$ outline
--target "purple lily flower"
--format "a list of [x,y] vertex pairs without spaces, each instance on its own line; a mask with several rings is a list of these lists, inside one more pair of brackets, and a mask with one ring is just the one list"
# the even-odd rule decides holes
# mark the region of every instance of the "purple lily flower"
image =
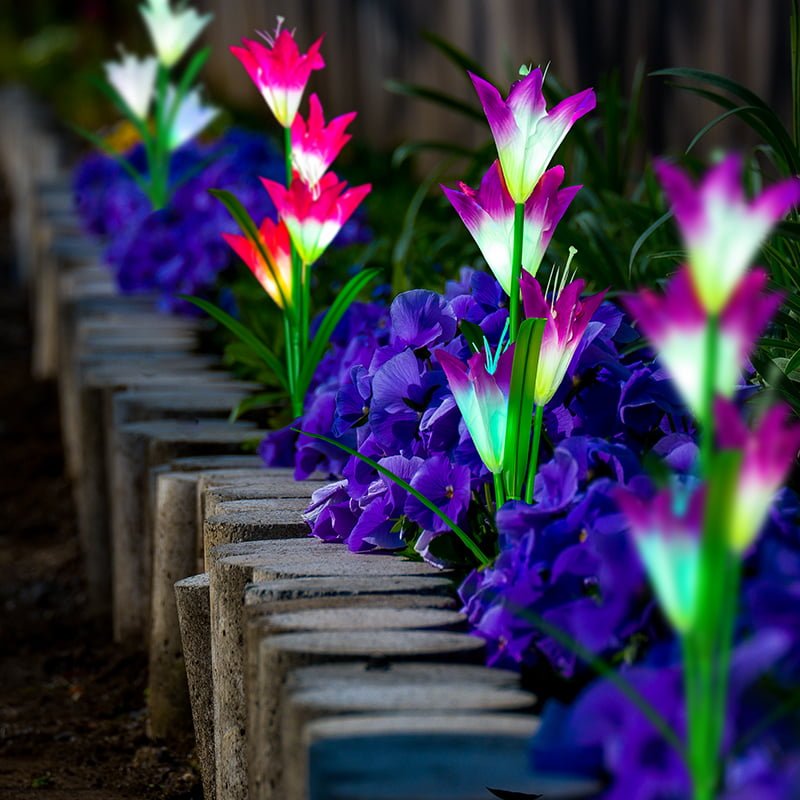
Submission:
[[752,201],[748,201],[741,187],[742,160],[738,155],[730,155],[713,167],[696,187],[684,171],[665,162],[657,162],[655,168],[672,208],[687,249],[691,279],[703,308],[712,315],[721,312],[734,292],[752,259],[771,230],[800,199],[800,179],[793,177],[768,188]]
[[526,317],[538,317],[546,319],[540,352],[534,395],[535,404],[545,406],[556,393],[579,346],[593,315],[604,299],[605,291],[581,300],[580,296],[586,285],[581,278],[566,285],[566,272],[558,286],[558,276],[553,292],[548,301],[539,283],[533,276],[523,272],[521,282],[523,305]]
[[[701,411],[702,380],[705,373],[705,345],[708,315],[693,285],[690,268],[685,266],[670,279],[662,296],[646,288],[623,298],[623,302],[658,351],[661,360],[690,410],[696,415]],[[742,368],[758,337],[780,304],[781,296],[775,293],[766,294],[763,290],[767,282],[767,272],[756,268],[742,279],[729,299],[721,315],[715,392],[725,397],[732,397],[740,378]]]
[[730,544],[736,552],[742,553],[752,544],[766,521],[775,496],[796,459],[800,448],[800,424],[793,423],[791,411],[787,405],[780,403],[770,408],[759,421],[752,433],[746,428],[736,407],[729,401],[718,399],[714,408],[722,447],[740,449],[743,453],[737,491],[734,498],[735,507],[731,516]]
[[542,177],[556,151],[574,123],[595,107],[596,99],[592,88],[566,98],[548,112],[542,89],[544,75],[538,67],[513,84],[506,100],[502,98],[496,87],[476,75],[469,73],[488,121],[497,149],[508,191],[515,203],[525,203]]
[[665,615],[677,631],[685,633],[691,629],[696,619],[699,601],[700,541],[705,494],[702,490],[692,491],[688,486],[677,486],[661,491],[649,500],[644,500],[629,490],[620,488],[615,494],[618,505],[626,517],[637,549]]
[[477,450],[487,469],[496,474],[502,471],[508,414],[508,405],[513,357],[513,347],[509,347],[496,360],[494,365],[487,364],[487,355],[484,350],[472,356],[466,365],[459,359],[441,348],[434,352],[444,371],[454,397]]
[[[477,191],[460,182],[458,190],[441,187],[474,239],[487,263],[507,295],[511,295],[515,203],[506,186],[499,161],[495,161],[485,174]],[[535,276],[558,223],[581,187],[573,186],[558,190],[564,179],[564,168],[558,165],[544,173],[525,204],[525,224],[523,230],[522,265],[524,270]]]

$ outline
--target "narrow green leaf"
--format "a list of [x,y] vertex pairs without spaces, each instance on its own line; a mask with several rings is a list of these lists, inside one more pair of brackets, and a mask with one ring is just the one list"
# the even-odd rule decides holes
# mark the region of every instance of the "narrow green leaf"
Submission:
[[122,96],[112,84],[107,81],[100,78],[93,78],[92,82],[97,89],[107,97],[123,116],[129,120],[136,130],[143,142],[148,143],[152,135],[148,129],[145,121],[139,118]]
[[166,127],[167,131],[171,130],[173,126],[181,105],[185,97],[191,89],[192,85],[207,61],[211,53],[211,47],[205,47],[195,53],[194,54],[183,73],[176,89],[172,105],[167,112],[167,123]]
[[688,154],[707,133],[719,124],[731,116],[745,114],[749,112],[757,110],[755,106],[737,106],[726,111],[719,115],[703,126],[693,138],[683,153]]
[[265,392],[252,395],[242,399],[232,410],[229,417],[229,421],[234,422],[244,414],[252,410],[268,408],[277,400],[285,399],[285,393],[273,392]]
[[393,93],[427,101],[464,115],[475,120],[481,121],[485,119],[483,112],[478,108],[446,93],[428,87],[392,80],[388,80],[383,84],[387,90]]
[[504,454],[503,473],[509,498],[520,498],[524,487],[526,471],[530,460],[531,431],[533,420],[534,397],[541,342],[546,320],[539,318],[529,318],[521,323],[515,346],[508,404],[508,414]]
[[449,527],[484,567],[491,565],[491,559],[484,554],[476,542],[447,515],[426,497],[400,477],[375,461],[344,444],[336,440],[320,434],[310,433],[293,427],[293,430],[298,433],[327,443],[336,447],[367,464],[382,475],[388,478],[415,497]]
[[300,392],[304,396],[328,345],[332,334],[344,314],[360,293],[381,271],[377,268],[371,268],[355,274],[337,295],[335,300],[326,313],[305,356],[298,382],[298,388]]
[[637,239],[632,248],[628,264],[629,278],[633,273],[633,267],[636,257],[643,246],[653,233],[672,217],[672,210],[665,213],[649,226],[645,230]]
[[186,295],[178,295],[179,299],[189,302],[201,309],[226,328],[263,360],[272,371],[283,387],[287,388],[287,381],[285,368],[271,350],[240,322],[212,303],[202,298]]
[[484,335],[482,329],[477,325],[466,320],[459,321],[459,328],[463,336],[464,336],[473,352],[480,352],[484,347]]
[[424,151],[430,151],[441,152],[456,157],[472,158],[476,156],[476,150],[447,141],[425,140],[418,140],[404,143],[396,148],[393,152],[391,162],[393,167],[398,167],[414,154]]
[[237,197],[227,190],[210,189],[209,193],[223,204],[231,216],[237,223],[243,233],[258,250],[278,290],[282,303],[282,313],[293,321],[295,317],[295,311],[285,295],[271,256],[265,248],[257,226]]
[[143,192],[149,196],[149,189],[143,175],[136,170],[125,157],[118,153],[100,137],[88,130],[77,125],[69,126],[78,134],[86,139],[96,147],[117,162],[136,183],[141,188]]
[[431,31],[423,31],[421,36],[438,50],[450,61],[461,70],[471,72],[488,81],[492,82],[490,77],[481,64],[464,52],[448,41]]

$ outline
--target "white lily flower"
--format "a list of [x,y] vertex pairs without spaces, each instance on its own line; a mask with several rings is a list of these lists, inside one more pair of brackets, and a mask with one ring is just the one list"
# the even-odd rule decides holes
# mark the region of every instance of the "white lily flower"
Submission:
[[140,58],[135,55],[127,53],[120,46],[120,60],[116,62],[111,61],[103,63],[107,79],[138,118],[142,120],[146,119],[154,93],[158,62],[156,58],[152,56]]
[[[194,89],[185,95],[175,116],[169,135],[168,145],[170,150],[176,149],[199,134],[219,113],[219,108],[204,104],[198,89]],[[175,88],[170,86],[167,93],[166,103],[169,110],[175,101]]]
[[203,29],[211,20],[212,14],[200,14],[190,6],[182,5],[173,10],[169,0],[147,0],[147,4],[140,6],[140,12],[148,29],[160,62],[166,67],[170,67],[178,62]]

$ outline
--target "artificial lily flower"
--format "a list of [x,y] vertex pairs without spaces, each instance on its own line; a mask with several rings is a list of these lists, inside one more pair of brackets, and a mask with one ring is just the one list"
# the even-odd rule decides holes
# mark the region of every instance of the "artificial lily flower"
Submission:
[[290,240],[288,230],[282,221],[275,223],[269,218],[264,218],[259,230],[262,245],[271,260],[268,267],[257,246],[246,236],[223,233],[223,238],[245,263],[267,293],[280,308],[285,308],[284,301],[291,305],[292,287],[292,266]]
[[212,14],[200,14],[192,7],[182,5],[173,10],[170,5],[170,0],[147,0],[146,4],[140,7],[140,12],[149,30],[159,61],[167,68],[171,67],[179,61],[186,51],[212,18]]
[[158,63],[156,57],[139,58],[120,48],[120,62],[105,62],[104,67],[107,79],[139,120],[146,120],[154,92]]
[[310,265],[320,257],[361,202],[371,190],[371,185],[366,184],[343,191],[347,185],[345,181],[340,181],[334,173],[330,172],[324,175],[318,184],[315,193],[301,181],[294,179],[288,189],[281,184],[265,178],[261,179],[290,234],[293,244],[304,263]]
[[752,433],[747,429],[736,406],[728,400],[718,399],[714,407],[721,447],[742,450],[742,459],[730,522],[730,545],[735,552],[742,553],[753,543],[767,518],[774,497],[796,460],[800,446],[800,425],[791,423],[792,416],[789,407],[782,403],[772,406],[761,418]]
[[687,250],[691,279],[701,303],[710,314],[720,313],[735,290],[751,261],[770,231],[800,199],[800,178],[791,178],[768,188],[752,201],[746,200],[741,183],[742,163],[740,156],[730,155],[708,172],[696,188],[683,170],[664,162],[656,162],[656,171],[671,205]]
[[[708,315],[693,284],[689,267],[682,267],[668,283],[663,296],[647,289],[626,296],[622,301],[655,348],[685,402],[695,415],[701,415],[705,370]],[[715,394],[732,397],[740,378],[742,368],[759,335],[782,301],[780,295],[763,293],[768,277],[763,269],[755,269],[742,279],[721,314],[715,375]]]
[[[173,121],[169,134],[168,146],[170,150],[174,150],[193,138],[203,130],[219,113],[219,109],[203,103],[199,89],[194,89],[183,97]],[[171,109],[175,101],[175,90],[170,86],[166,98],[166,108]]]
[[243,47],[230,47],[231,52],[240,60],[267,103],[280,125],[286,128],[291,127],[297,113],[303,93],[312,71],[323,68],[325,64],[320,52],[322,37],[312,44],[307,53],[301,55],[292,33],[281,29],[284,19],[278,16],[278,24],[273,36],[261,31],[266,45],[254,40],[242,39]]
[[309,96],[309,113],[307,122],[297,113],[291,127],[292,153],[293,166],[301,178],[313,191],[351,136],[345,132],[348,126],[357,117],[355,112],[342,115],[332,119],[326,127],[321,103],[315,92]]
[[[604,299],[605,291],[581,300],[580,296],[586,285],[582,279],[575,280],[567,284],[568,262],[561,276],[555,270],[551,275],[544,293],[538,281],[530,274],[523,272],[521,282],[523,306],[527,318],[537,317],[546,319],[539,357],[534,394],[534,401],[537,406],[544,406],[552,399],[562,382],[572,359],[595,312]],[[552,281],[552,293],[548,292]]]
[[628,490],[620,489],[615,496],[631,530],[636,548],[664,614],[678,632],[685,633],[690,630],[696,621],[699,602],[700,545],[705,494],[701,489],[693,491],[686,486],[676,485],[659,492],[652,499],[644,500]]
[[596,99],[592,88],[566,98],[548,112],[542,90],[543,72],[538,68],[530,71],[512,86],[507,99],[503,100],[498,90],[491,84],[474,74],[470,75],[487,118],[497,149],[508,190],[515,203],[526,203],[559,146],[575,122],[595,107]]
[[[477,191],[460,182],[460,191],[442,187],[446,196],[456,210],[478,246],[484,258],[506,294],[511,295],[515,203],[506,186],[499,161],[495,161],[484,176]],[[559,190],[564,178],[564,167],[556,166],[544,173],[525,204],[525,223],[523,231],[522,267],[533,276],[537,272],[556,227],[581,186],[573,186]]]
[[439,349],[434,352],[444,371],[454,398],[481,459],[489,471],[495,474],[502,473],[508,414],[508,404],[514,348],[510,346],[504,350],[502,340],[496,353],[490,356],[483,350],[471,357],[466,364],[445,350]]

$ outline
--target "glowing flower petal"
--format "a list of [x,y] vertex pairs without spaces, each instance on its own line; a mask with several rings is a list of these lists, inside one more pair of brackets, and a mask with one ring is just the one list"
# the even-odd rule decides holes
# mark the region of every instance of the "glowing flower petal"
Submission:
[[[459,190],[441,187],[478,245],[485,260],[506,293],[510,295],[513,252],[513,235],[515,203],[507,189],[499,162],[495,161],[483,178],[477,191],[462,183]],[[525,205],[525,219],[522,258],[523,269],[533,275],[537,272],[556,227],[574,197],[581,187],[577,185],[559,190],[564,178],[564,168],[557,165],[543,174]]]
[[742,162],[740,157],[732,155],[710,170],[696,188],[683,170],[664,162],[657,162],[656,170],[671,205],[687,249],[691,279],[701,303],[710,314],[719,313],[727,303],[756,253],[771,230],[800,199],[800,178],[791,178],[768,188],[752,201],[746,200],[741,183]]
[[[169,134],[169,149],[174,150],[192,139],[206,128],[216,117],[219,113],[219,109],[209,105],[204,104],[198,89],[194,89],[185,96],[180,104]],[[166,98],[167,108],[171,108],[175,98],[174,88],[170,87]]]
[[183,5],[174,10],[170,7],[170,0],[149,0],[146,4],[140,7],[140,12],[148,29],[160,62],[168,68],[177,63],[212,18],[212,14],[200,14],[193,8]]
[[154,93],[158,63],[155,57],[140,58],[126,52],[120,47],[120,60],[116,62],[105,62],[104,67],[108,82],[113,86],[134,114],[141,120],[146,119]]
[[253,40],[243,39],[243,47],[230,47],[231,51],[241,62],[281,126],[290,127],[295,119],[303,93],[312,71],[323,68],[325,64],[320,52],[322,37],[313,43],[306,54],[301,54],[291,32],[281,29],[283,18],[278,17],[278,24],[274,36],[261,32],[266,44]]
[[558,148],[575,122],[595,107],[596,99],[592,88],[566,98],[548,112],[542,91],[543,73],[537,67],[513,85],[507,99],[503,100],[498,90],[491,84],[474,74],[470,75],[487,118],[496,146],[509,193],[516,203],[527,201],[549,164]]

